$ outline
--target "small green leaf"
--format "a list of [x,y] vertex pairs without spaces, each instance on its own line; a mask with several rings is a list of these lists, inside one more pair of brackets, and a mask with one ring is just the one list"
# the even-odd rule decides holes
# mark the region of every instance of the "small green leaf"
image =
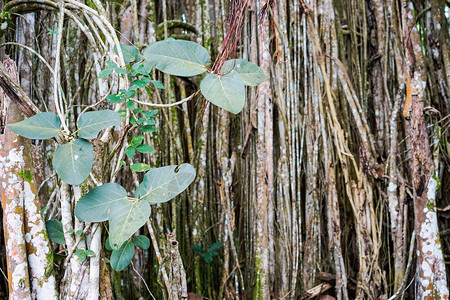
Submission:
[[66,232],[70,234],[74,233],[74,229],[71,229]]
[[48,235],[50,239],[51,240],[56,243],[64,245],[66,244],[64,236],[63,226],[61,222],[60,221],[55,219],[51,219],[46,222],[46,227]]
[[150,204],[154,204],[168,201],[170,200],[185,190],[192,182],[195,179],[196,173],[195,169],[189,164],[186,163],[179,166],[174,165],[153,169],[146,174],[143,181],[136,190],[135,195],[136,198],[144,197]]
[[94,251],[89,249],[87,250],[86,251],[86,255],[89,257],[95,257],[96,255]]
[[150,80],[151,83],[157,88],[161,89],[165,89],[164,85],[159,81],[157,80]]
[[131,165],[130,168],[132,171],[139,172],[144,172],[150,170],[151,168],[150,166],[144,163],[138,163]]
[[156,127],[153,125],[145,125],[141,127],[140,130],[145,133],[150,133],[156,131]]
[[194,244],[191,246],[195,252],[200,253],[205,253],[205,251],[200,245]]
[[143,110],[143,108],[141,107],[139,107],[133,110],[134,115],[135,114],[137,114]]
[[143,77],[140,79],[132,81],[131,85],[136,86],[139,88],[143,88],[149,84],[151,80],[149,80],[151,79],[147,77]]
[[110,94],[112,95],[108,95],[106,98],[109,102],[114,103],[120,103],[126,100],[125,99],[121,94]]
[[126,166],[126,164],[121,158],[120,163],[122,166]]
[[93,149],[90,143],[83,139],[78,139],[76,140],[65,144],[58,147],[55,152],[53,158],[53,167],[62,180],[72,185],[79,185],[88,177],[92,168],[94,156]]
[[126,154],[129,159],[131,159],[135,154],[136,148],[134,147],[128,147],[125,151]]
[[219,242],[215,242],[217,243],[212,244],[208,250],[208,252],[213,251],[215,251],[221,248],[222,246],[223,245]]
[[111,74],[114,70],[113,68],[107,68],[103,70],[99,73],[98,77],[101,79],[105,78]]
[[19,177],[30,183],[32,182],[33,178],[32,174],[30,170],[22,170],[24,171],[19,171],[17,174]]
[[111,212],[109,216],[109,230],[110,234],[109,238],[110,244],[115,250],[121,247],[123,243],[127,241],[136,231],[146,223],[150,215],[150,205],[145,201],[134,201],[130,199],[117,201],[111,204]]
[[127,69],[121,68],[115,68],[114,70],[117,74],[128,75],[127,71],[125,70]]
[[12,124],[8,124],[7,128],[21,136],[31,139],[39,139],[39,140],[52,138],[58,135],[60,131],[61,124],[59,119],[57,115],[51,112],[44,112],[35,115],[22,121]]
[[156,151],[152,146],[145,144],[143,144],[138,146],[137,145],[136,149],[138,152],[143,153],[151,153]]
[[83,230],[78,230],[74,233],[78,236],[81,236],[83,234]]
[[108,68],[112,68],[114,69],[118,67],[116,63],[111,61],[110,61],[106,62],[106,63],[108,67]]
[[244,84],[250,86],[256,86],[260,84],[267,79],[267,77],[263,70],[257,65],[245,60],[239,59],[234,59],[225,61],[222,72],[221,73],[225,74],[232,70],[236,71],[240,76]]
[[74,254],[76,257],[77,255],[77,260],[80,262],[84,262],[86,259],[87,258],[86,251],[82,249],[78,249]]
[[155,64],[155,68],[169,74],[179,76],[194,76],[203,73],[207,70],[206,67],[209,61],[210,57],[207,50],[200,45],[191,41],[179,40],[166,40],[150,44],[144,52],[144,57],[151,63]]
[[101,110],[97,111],[87,112],[81,115],[78,122],[78,136],[87,139],[93,139],[97,137],[98,133],[102,130],[107,128],[111,126],[119,126],[121,123],[121,118],[119,114],[111,110]]
[[133,257],[135,249],[133,243],[130,241],[128,241],[122,245],[118,250],[114,250],[111,255],[110,264],[113,269],[117,271],[120,271],[126,268],[130,263]]
[[126,104],[126,108],[129,109],[133,109],[134,105],[135,105],[134,101],[127,101]]
[[144,250],[148,249],[150,245],[150,241],[147,236],[141,235],[137,235],[139,236],[134,237],[133,242],[134,240],[135,245]]
[[148,118],[154,117],[158,112],[158,110],[151,110],[149,111],[143,112],[144,115]]
[[89,191],[86,195],[79,200],[75,208],[75,214],[78,219],[82,221],[91,222],[101,222],[109,220],[109,215],[110,207],[112,203],[127,199],[127,193],[123,187],[115,183],[106,183]]
[[209,253],[203,253],[201,254],[204,259],[207,264],[208,262],[208,264],[212,262],[213,258],[213,256]]
[[141,144],[144,138],[144,135],[137,135],[133,137],[130,143],[130,146],[135,147]]
[[201,91],[207,100],[216,105],[232,113],[237,114],[243,109],[245,102],[245,89],[242,80],[236,71],[231,71],[225,75],[221,76],[214,74],[207,74],[200,84]]

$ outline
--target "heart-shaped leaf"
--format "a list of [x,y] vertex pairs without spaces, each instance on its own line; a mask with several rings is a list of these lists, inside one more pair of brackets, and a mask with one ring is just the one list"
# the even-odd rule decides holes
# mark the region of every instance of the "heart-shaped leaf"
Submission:
[[207,100],[216,105],[232,113],[237,114],[243,109],[245,102],[245,89],[241,78],[237,72],[232,70],[224,75],[219,75],[210,73],[205,76],[200,85],[201,91]]
[[87,139],[92,139],[96,138],[99,132],[104,129],[111,126],[119,126],[121,123],[121,118],[119,114],[111,110],[103,110],[99,111],[87,112],[80,116],[78,123],[78,136]]
[[193,76],[206,72],[206,65],[209,61],[210,57],[206,49],[194,42],[182,40],[165,40],[163,41],[157,42],[150,44],[144,52],[144,56],[147,61],[154,64],[157,69],[169,74],[179,76]]
[[195,169],[189,164],[183,164],[179,166],[173,165],[150,170],[144,177],[143,181],[136,190],[135,197],[144,197],[150,204],[154,204],[168,201],[176,196],[186,189],[192,182],[195,179],[196,173]]
[[53,167],[62,180],[72,185],[79,185],[88,177],[92,168],[94,156],[93,149],[90,143],[83,139],[77,139],[77,140],[67,143],[58,147],[55,152],[53,158]]
[[31,117],[17,123],[7,125],[7,128],[21,136],[31,139],[48,139],[57,136],[60,131],[61,124],[59,119],[57,115],[51,112],[44,112],[35,115]]
[[250,86],[256,86],[263,82],[267,77],[263,70],[257,65],[245,60],[239,59],[233,59],[225,62],[221,73],[225,74],[232,70],[236,71],[240,76],[244,84]]
[[133,243],[130,241],[128,241],[122,245],[119,250],[114,250],[111,255],[110,263],[112,268],[117,271],[120,271],[126,268],[130,263],[133,257],[135,249]]
[[46,227],[48,235],[50,239],[51,240],[56,243],[64,245],[66,244],[64,236],[63,226],[61,222],[60,221],[55,219],[51,219],[46,222]]
[[116,201],[111,204],[110,208],[111,212],[109,218],[110,239],[109,239],[111,247],[116,250],[120,248],[124,242],[130,238],[141,226],[143,226],[150,216],[150,206],[148,202],[144,201],[137,201],[129,199],[126,200]]
[[75,208],[75,214],[78,219],[82,221],[91,222],[100,222],[107,221],[109,218],[110,205],[114,202],[128,199],[127,198],[127,193],[125,189],[118,184],[114,183],[106,183],[89,191],[84,197],[79,200]]

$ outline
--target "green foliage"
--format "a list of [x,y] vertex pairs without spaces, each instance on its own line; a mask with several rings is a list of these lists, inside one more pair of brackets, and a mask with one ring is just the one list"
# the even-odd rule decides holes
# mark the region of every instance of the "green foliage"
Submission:
[[134,163],[136,164],[132,164],[130,167],[131,170],[137,172],[144,172],[150,170],[151,168],[150,166],[144,163]]
[[127,75],[127,71],[125,69],[118,67],[116,63],[112,62],[106,62],[107,66],[107,68],[101,71],[98,76],[100,78],[105,78],[114,72],[118,74]]
[[63,226],[61,222],[60,221],[55,219],[51,219],[46,222],[46,227],[48,235],[51,241],[55,242],[56,243],[64,245],[66,244],[64,236]]
[[83,139],[79,139],[59,146],[56,150],[53,157],[53,167],[63,181],[76,186],[82,183],[89,175],[92,168],[94,156],[93,149],[90,143]]
[[61,123],[57,115],[51,112],[44,112],[35,115],[31,117],[17,123],[7,125],[7,128],[11,130],[21,136],[31,139],[37,139],[39,140],[52,138],[58,135],[60,131]]
[[19,178],[23,178],[26,181],[30,183],[32,182],[33,178],[32,174],[30,170],[22,170],[24,171],[19,171],[17,174]]
[[224,75],[207,74],[200,84],[202,93],[208,101],[232,113],[237,114],[243,109],[245,102],[245,88],[241,78],[237,72],[233,70]]
[[252,86],[256,86],[260,84],[268,78],[260,67],[248,61],[240,59],[233,59],[225,62],[222,73],[225,74],[233,70],[237,72],[243,81],[244,85]]
[[115,251],[117,249],[128,239],[142,226],[146,223],[150,215],[150,205],[148,202],[135,199],[127,199],[125,200],[117,201],[112,203],[110,208],[112,212],[109,217],[110,244]]
[[154,169],[148,172],[144,177],[143,181],[136,190],[135,197],[144,199],[151,204],[166,202],[172,199],[186,189],[192,182],[195,179],[196,173],[195,169],[189,164],[182,164],[178,166],[173,165]]
[[[125,63],[128,63],[136,61],[137,62],[141,61],[143,58],[139,53],[139,51],[135,46],[131,45],[126,45],[121,43],[120,46],[123,56]],[[118,47],[114,46],[114,52],[117,53],[117,48]]]
[[150,246],[150,241],[147,236],[141,235],[135,236],[133,240],[135,245],[144,250],[148,249]]
[[195,170],[190,164],[181,164],[176,172],[177,166],[170,166],[153,169],[145,175],[144,180],[136,191],[135,198],[128,197],[124,188],[115,183],[108,183],[95,188],[90,191],[82,198],[78,202],[75,208],[75,216],[82,221],[91,222],[101,222],[109,220],[109,230],[110,234],[108,242],[111,247],[116,250],[140,228],[148,220],[150,213],[150,204],[168,201],[183,191],[192,182],[195,177]]
[[78,136],[85,139],[95,139],[100,131],[108,127],[113,126],[119,126],[121,123],[121,118],[119,114],[111,110],[103,110],[97,111],[87,112],[81,115],[78,122]]
[[154,64],[156,69],[172,75],[188,77],[203,73],[207,70],[206,65],[208,64],[210,57],[206,49],[196,43],[189,41],[172,39],[153,43],[148,46],[144,53],[146,60]]
[[200,245],[195,245],[197,244],[192,245],[193,250],[198,253],[204,258],[205,262],[209,264],[210,263],[212,262],[214,256],[217,256],[218,254],[217,250],[219,250],[222,246],[223,245],[219,242],[215,242],[217,243],[212,244],[209,249],[205,251]]
[[133,244],[130,239],[127,242],[123,243],[123,244],[118,250],[114,250],[111,255],[110,262],[111,267],[116,271],[120,271],[126,268],[130,263],[133,257],[135,249]]
[[78,219],[82,221],[93,222],[101,222],[109,220],[110,209],[111,203],[118,201],[126,200],[128,198],[126,190],[118,184],[114,183],[106,183],[89,191],[86,195],[79,200],[75,208],[75,214]]
[[85,261],[87,257],[87,255],[86,250],[82,249],[77,249],[74,254],[76,257],[77,255],[77,259],[80,263]]

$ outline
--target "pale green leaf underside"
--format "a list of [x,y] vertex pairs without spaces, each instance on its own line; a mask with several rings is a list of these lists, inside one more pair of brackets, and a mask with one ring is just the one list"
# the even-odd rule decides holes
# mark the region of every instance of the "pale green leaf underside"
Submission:
[[134,246],[132,242],[128,241],[122,245],[119,250],[114,250],[111,255],[110,262],[112,268],[117,271],[120,271],[126,268],[130,263],[133,257],[134,253]]
[[8,128],[19,135],[31,139],[48,139],[57,136],[60,131],[61,124],[59,119],[57,115],[51,112],[44,112],[35,115],[20,122],[12,124],[8,124],[7,127]]
[[111,126],[119,126],[121,123],[121,118],[119,114],[111,110],[103,110],[99,111],[87,112],[81,115],[78,122],[78,136],[87,139],[93,139],[97,137],[98,133],[102,130]]
[[148,202],[144,201],[122,200],[113,202],[110,207],[111,211],[109,218],[110,240],[109,238],[110,244],[113,249],[117,249],[121,247],[123,243],[127,240],[142,226],[146,223],[150,215],[150,206]]
[[127,199],[127,193],[125,189],[118,184],[114,183],[107,183],[95,188],[90,191],[82,198],[78,202],[75,209],[75,213],[76,217],[82,221],[91,222],[101,222],[109,220],[109,215],[110,207],[113,202],[119,201]]
[[237,114],[243,109],[245,102],[245,89],[242,80],[237,72],[233,70],[222,76],[210,73],[205,76],[200,85],[201,91],[205,98],[212,103],[232,113]]
[[169,74],[179,76],[192,76],[200,74],[206,71],[205,65],[209,62],[210,57],[206,49],[194,42],[181,40],[163,40],[165,41],[155,42],[148,46],[144,53],[144,56],[148,62],[155,64],[155,68]]
[[83,139],[78,139],[76,140],[65,144],[58,147],[55,152],[53,158],[53,167],[62,180],[72,185],[80,185],[88,176],[92,167],[94,156],[93,149],[90,143]]
[[175,165],[167,166],[150,170],[144,177],[143,181],[136,190],[135,196],[138,198],[145,196],[145,198],[150,204],[154,204],[169,201],[187,188],[192,182],[195,179],[196,173],[195,169],[189,164],[183,164],[178,167],[178,169],[176,173],[177,166]]
[[263,70],[257,65],[245,60],[241,59],[234,59],[225,61],[222,73],[225,74],[232,70],[236,71],[240,76],[244,84],[248,86],[256,86],[260,84],[265,81],[267,77]]

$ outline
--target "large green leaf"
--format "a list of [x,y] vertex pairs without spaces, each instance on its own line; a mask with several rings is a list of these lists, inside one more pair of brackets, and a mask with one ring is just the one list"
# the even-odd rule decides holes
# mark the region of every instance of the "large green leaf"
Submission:
[[96,138],[99,132],[104,129],[110,126],[119,126],[121,123],[121,118],[119,114],[111,110],[101,110],[99,111],[87,112],[81,115],[78,122],[78,136],[87,139],[92,139]]
[[114,183],[107,183],[95,188],[90,191],[82,198],[78,202],[75,208],[75,213],[76,217],[82,221],[91,222],[100,222],[107,221],[109,218],[110,207],[113,202],[119,201],[127,199],[127,193],[125,189],[118,184]]
[[233,70],[222,76],[210,73],[205,76],[200,85],[201,91],[207,100],[216,105],[232,113],[237,114],[243,109],[245,102],[245,89],[242,80],[236,71]]
[[263,70],[257,65],[245,60],[239,59],[234,59],[225,61],[222,73],[225,74],[232,70],[236,71],[240,76],[244,84],[250,86],[256,86],[263,82],[267,77]]
[[150,206],[148,202],[128,199],[127,200],[116,201],[111,204],[110,209],[111,210],[109,218],[110,239],[109,239],[111,247],[116,250],[121,247],[123,243],[127,240],[142,226],[143,226],[150,216]]
[[144,197],[150,204],[154,204],[168,201],[176,196],[186,189],[192,182],[195,179],[196,173],[195,169],[189,164],[183,164],[179,166],[173,165],[150,170],[144,177],[143,181],[136,190],[135,195],[136,198]]
[[130,241],[128,241],[122,245],[119,250],[114,250],[111,255],[110,262],[112,268],[117,271],[120,271],[126,268],[130,263],[133,257],[135,251],[133,243]]
[[59,119],[57,115],[51,112],[44,112],[35,115],[20,122],[12,124],[8,124],[7,127],[8,128],[19,135],[31,139],[48,139],[56,136],[60,131],[61,124]]
[[155,42],[148,46],[144,53],[144,56],[149,63],[153,63],[157,69],[169,74],[179,76],[192,76],[200,74],[206,71],[206,65],[209,61],[210,57],[206,49],[194,42],[182,40],[163,40],[165,41]]
[[64,236],[63,226],[61,222],[60,221],[55,219],[51,219],[46,222],[46,227],[48,235],[50,239],[51,240],[56,243],[64,245],[66,244]]
[[55,152],[53,158],[53,167],[62,180],[72,185],[79,185],[88,177],[92,167],[94,156],[93,149],[90,143],[83,139],[77,139],[77,140],[67,143],[58,147]]

